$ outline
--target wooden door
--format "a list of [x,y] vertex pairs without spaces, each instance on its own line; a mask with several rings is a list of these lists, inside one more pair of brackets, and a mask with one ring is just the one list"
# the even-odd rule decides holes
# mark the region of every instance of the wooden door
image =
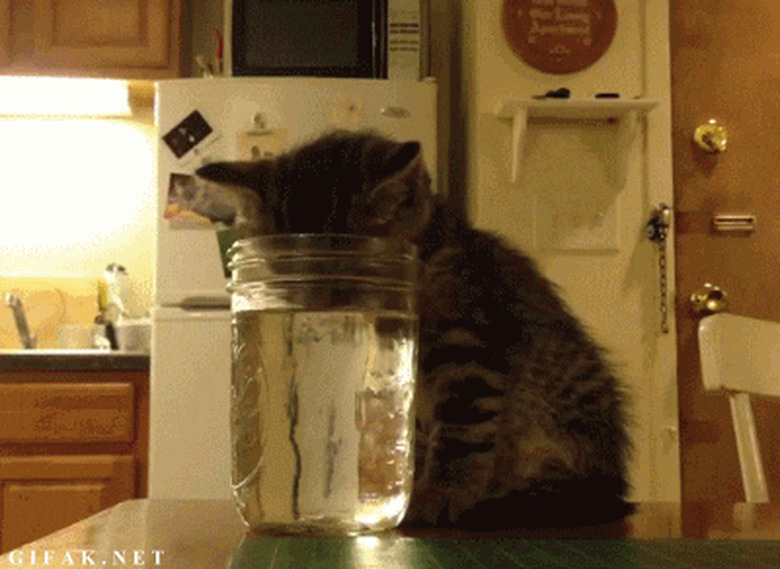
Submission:
[[[670,1],[675,209],[679,408],[680,412],[682,497],[684,501],[726,503],[744,499],[728,404],[724,395],[703,395],[698,355],[697,330],[699,319],[693,315],[688,301],[692,292],[708,281],[728,292],[731,313],[780,321],[780,304],[777,293],[780,283],[780,115],[780,3],[733,0],[674,0]],[[760,399],[753,404],[771,499],[780,501],[780,404]],[[711,154],[699,149],[691,139],[696,127],[714,117],[727,128],[728,138],[726,152]],[[755,214],[756,230],[723,232],[714,229],[713,216],[723,213]]]
[[10,30],[11,23],[10,0],[0,0],[0,67],[7,65],[9,61],[9,52]]

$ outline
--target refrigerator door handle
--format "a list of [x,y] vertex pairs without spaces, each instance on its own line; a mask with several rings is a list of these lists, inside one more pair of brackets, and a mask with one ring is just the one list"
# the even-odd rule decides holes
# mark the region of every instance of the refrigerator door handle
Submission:
[[153,328],[163,323],[177,322],[181,323],[192,322],[220,321],[229,325],[231,318],[231,313],[229,309],[203,308],[196,308],[184,309],[179,306],[154,307],[152,311],[152,318]]
[[229,310],[231,307],[230,298],[207,297],[194,296],[185,298],[177,306],[186,311],[224,310]]

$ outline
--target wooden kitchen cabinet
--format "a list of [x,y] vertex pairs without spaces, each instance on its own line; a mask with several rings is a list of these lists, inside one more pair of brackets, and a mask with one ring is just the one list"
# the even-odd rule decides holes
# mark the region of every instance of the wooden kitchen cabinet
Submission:
[[0,371],[0,548],[5,552],[64,527],[124,500],[146,496],[147,481],[149,373],[145,370],[94,370],[58,371],[57,370]]
[[57,75],[149,79],[177,77],[180,71],[180,41],[181,11],[180,0],[0,0],[0,75]]
[[8,551],[76,522],[117,503],[134,497],[135,475],[135,462],[131,456],[53,456],[45,456],[0,458],[0,483],[3,487],[2,498],[2,551]]

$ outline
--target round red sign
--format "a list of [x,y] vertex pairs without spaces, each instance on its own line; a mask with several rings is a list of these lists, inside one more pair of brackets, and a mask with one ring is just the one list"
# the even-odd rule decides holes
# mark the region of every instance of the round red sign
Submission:
[[512,49],[528,64],[541,71],[557,74],[571,73],[591,66],[607,51],[613,39],[617,23],[617,14],[614,0],[504,0],[502,19],[505,36]]

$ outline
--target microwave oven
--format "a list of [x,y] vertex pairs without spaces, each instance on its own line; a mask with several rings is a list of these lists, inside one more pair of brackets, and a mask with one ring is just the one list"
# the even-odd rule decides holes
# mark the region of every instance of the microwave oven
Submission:
[[224,18],[224,74],[235,76],[320,76],[407,79],[419,80],[427,76],[428,0],[226,0]]

